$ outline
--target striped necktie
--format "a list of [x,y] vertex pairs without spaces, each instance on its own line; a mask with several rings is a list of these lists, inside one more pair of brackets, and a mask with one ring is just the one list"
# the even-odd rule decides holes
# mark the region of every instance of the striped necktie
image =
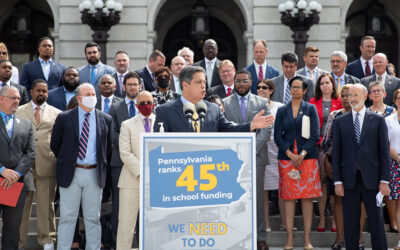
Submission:
[[263,75],[263,69],[261,65],[259,66],[258,81],[259,81],[263,79],[264,78]]
[[354,120],[354,126],[356,139],[359,144],[360,142],[360,136],[361,132],[360,127],[360,123],[359,119],[360,113],[357,112]]
[[286,104],[290,102],[291,100],[291,96],[290,87],[288,83],[289,80],[287,80],[286,83],[286,87],[284,95],[284,104]]
[[86,113],[81,132],[79,143],[78,154],[78,158],[81,160],[85,159],[87,150],[89,135],[89,119],[90,113]]

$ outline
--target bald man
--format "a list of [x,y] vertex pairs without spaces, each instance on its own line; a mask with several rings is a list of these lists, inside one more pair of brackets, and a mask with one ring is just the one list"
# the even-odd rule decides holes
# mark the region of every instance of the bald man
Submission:
[[100,222],[101,202],[102,192],[105,185],[106,177],[106,167],[112,148],[112,117],[95,108],[97,100],[94,87],[88,83],[83,83],[77,88],[76,97],[80,106],[76,108],[59,114],[54,125],[51,138],[50,147],[57,158],[57,183],[60,189],[60,218],[58,232],[57,249],[69,250],[71,247],[80,204],[83,211],[86,235],[86,249],[100,249],[101,229]]
[[[361,79],[361,83],[368,89],[370,83],[376,81],[384,85],[387,94],[384,100],[385,105],[393,106],[393,93],[396,89],[400,88],[400,79],[396,77],[391,76],[387,73],[386,69],[388,65],[388,61],[386,55],[382,53],[377,53],[373,58],[373,68],[375,73],[367,77]],[[366,106],[368,107],[372,105],[372,101],[368,98],[366,102]]]
[[182,93],[180,86],[179,77],[179,75],[181,71],[187,64],[185,60],[182,56],[175,56],[171,61],[171,67],[172,75],[170,83],[170,89],[180,94]]

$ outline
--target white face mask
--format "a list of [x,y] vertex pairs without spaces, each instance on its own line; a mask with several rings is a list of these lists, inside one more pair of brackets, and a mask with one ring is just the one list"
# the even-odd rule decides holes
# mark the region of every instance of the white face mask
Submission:
[[96,96],[86,96],[82,97],[82,104],[86,107],[90,109],[93,109],[95,106],[97,102],[97,100]]

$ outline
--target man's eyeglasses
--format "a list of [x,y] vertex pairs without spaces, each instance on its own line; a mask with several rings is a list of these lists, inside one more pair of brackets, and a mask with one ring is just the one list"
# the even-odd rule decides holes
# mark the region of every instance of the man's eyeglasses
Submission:
[[250,81],[246,79],[245,80],[237,79],[236,78],[235,83],[239,84],[243,83],[244,84],[248,84]]
[[7,55],[7,52],[0,52],[1,55]]
[[21,98],[20,97],[8,96],[3,96],[6,97],[12,100],[13,101],[18,100],[19,102]]

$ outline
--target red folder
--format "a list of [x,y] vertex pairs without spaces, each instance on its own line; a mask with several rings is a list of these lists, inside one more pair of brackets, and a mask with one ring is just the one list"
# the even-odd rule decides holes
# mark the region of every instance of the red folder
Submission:
[[[0,186],[0,204],[9,206],[14,207],[16,207],[17,202],[19,198],[21,191],[23,187],[24,183],[19,182],[15,182],[11,187],[11,188],[6,190],[3,186]],[[4,179],[0,177],[0,184],[3,180]]]

